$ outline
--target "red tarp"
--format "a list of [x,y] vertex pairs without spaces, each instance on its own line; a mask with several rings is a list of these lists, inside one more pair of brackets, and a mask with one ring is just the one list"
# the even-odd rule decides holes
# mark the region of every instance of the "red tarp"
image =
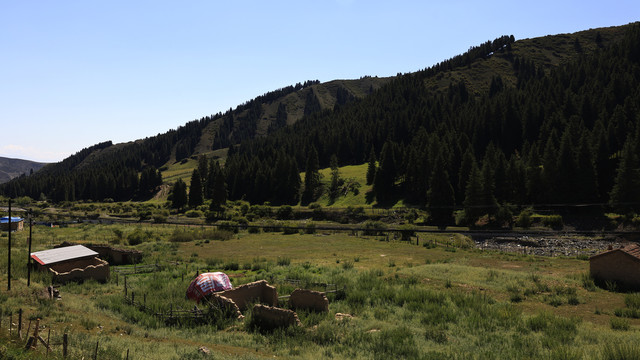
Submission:
[[232,289],[232,286],[228,277],[225,273],[219,272],[215,272],[213,273],[204,273],[197,276],[190,284],[187,290],[186,294],[188,298],[195,300],[198,302],[204,297],[214,292]]

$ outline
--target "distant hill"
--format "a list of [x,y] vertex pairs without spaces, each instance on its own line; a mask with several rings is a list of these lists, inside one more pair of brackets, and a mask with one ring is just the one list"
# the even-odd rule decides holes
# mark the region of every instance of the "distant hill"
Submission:
[[26,160],[0,157],[0,183],[4,183],[9,181],[23,174],[29,175],[31,172],[35,172],[42,168],[47,163],[42,163]]

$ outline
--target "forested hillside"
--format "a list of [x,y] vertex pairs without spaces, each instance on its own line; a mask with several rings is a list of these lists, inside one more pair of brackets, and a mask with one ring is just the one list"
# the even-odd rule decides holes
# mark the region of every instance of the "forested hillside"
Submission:
[[[302,170],[328,166],[333,155],[341,165],[363,163],[370,160],[374,195],[378,203],[390,205],[398,199],[425,206],[449,219],[454,206],[465,206],[471,218],[498,211],[498,203],[564,205],[609,203],[620,209],[637,208],[640,201],[638,163],[640,132],[637,107],[640,102],[640,31],[637,23],[623,28],[592,30],[576,34],[514,42],[511,37],[504,37],[471,49],[468,53],[419,72],[400,76],[367,98],[331,112],[317,113],[271,136],[244,143],[229,154],[226,167],[230,198],[245,198],[252,202],[295,203],[298,189],[303,189],[302,202],[307,203],[317,198],[318,191],[290,184],[290,194],[281,195],[280,188],[289,181],[288,175],[272,164],[296,164]],[[489,69],[476,77],[480,68]]]
[[[514,36],[504,36],[472,48],[467,52],[420,71],[385,79],[373,77],[324,83],[310,81],[270,92],[227,112],[205,117],[163,134],[126,144],[101,143],[32,175],[0,186],[3,195],[61,200],[147,199],[160,184],[162,167],[216,149],[230,147],[223,171],[208,174],[210,169],[218,167],[201,165],[197,175],[202,186],[225,185],[230,199],[245,199],[253,203],[293,204],[314,202],[323,191],[316,171],[322,167],[369,163],[368,180],[374,185],[370,200],[387,207],[399,200],[431,209],[432,220],[449,221],[454,207],[466,207],[469,219],[497,212],[502,204],[567,205],[610,204],[621,210],[637,209],[640,202],[639,170],[640,130],[637,107],[640,102],[640,25],[632,25],[515,41]],[[205,190],[204,197],[214,197]]]
[[14,180],[0,187],[0,193],[11,197],[28,196],[34,199],[46,199],[54,201],[99,200],[111,199],[116,201],[131,200],[143,200],[149,198],[162,182],[159,169],[169,163],[179,162],[196,154],[203,154],[259,136],[264,136],[298,120],[306,115],[340,106],[367,95],[389,80],[381,78],[364,77],[358,80],[338,80],[321,84],[317,80],[300,83],[267,93],[226,112],[204,117],[162,134],[129,143],[113,145],[110,141],[84,149],[59,163],[49,165],[34,175]]

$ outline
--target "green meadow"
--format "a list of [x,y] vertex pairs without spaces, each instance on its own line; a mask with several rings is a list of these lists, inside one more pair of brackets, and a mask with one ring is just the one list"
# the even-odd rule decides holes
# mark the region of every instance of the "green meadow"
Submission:
[[[43,346],[29,353],[22,350],[25,340],[8,333],[8,319],[16,323],[18,309],[22,309],[24,327],[38,317],[45,333],[50,327],[52,344],[60,344],[63,332],[69,335],[70,358],[93,358],[97,343],[98,359],[124,359],[129,351],[129,358],[182,359],[345,358],[476,359],[620,359],[640,357],[637,339],[639,326],[640,296],[596,287],[588,273],[588,261],[573,258],[549,257],[482,251],[470,246],[470,240],[461,235],[439,234],[420,235],[420,245],[378,236],[356,236],[349,232],[327,231],[286,234],[279,232],[230,232],[202,226],[138,225],[96,225],[84,224],[61,228],[34,227],[33,252],[67,240],[75,242],[103,242],[144,251],[143,264],[160,264],[161,271],[127,276],[128,296],[133,292],[138,303],[144,301],[146,310],[124,301],[124,275],[112,268],[110,281],[103,284],[92,281],[59,285],[61,300],[48,300],[39,295],[51,279],[45,274],[32,272],[31,287],[26,287],[26,231],[12,234],[12,288],[8,292],[6,272],[2,273],[0,298],[2,358],[30,359],[47,356]],[[198,271],[226,271],[235,286],[264,279],[277,288],[280,296],[295,290],[290,280],[299,280],[303,287],[322,290],[317,284],[334,284],[340,291],[329,294],[329,313],[297,312],[303,326],[263,332],[252,326],[250,310],[241,322],[212,311],[208,324],[190,323],[169,326],[152,313],[191,308],[196,304],[185,299],[185,290]],[[0,267],[7,268],[7,246],[0,251]],[[61,346],[55,345],[48,358],[61,358]],[[212,352],[208,356],[198,350],[203,346]],[[6,246],[6,232],[1,239]]]

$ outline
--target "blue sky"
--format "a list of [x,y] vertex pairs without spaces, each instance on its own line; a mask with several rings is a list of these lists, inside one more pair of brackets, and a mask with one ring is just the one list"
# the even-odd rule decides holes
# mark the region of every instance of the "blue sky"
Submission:
[[227,110],[266,92],[307,80],[353,79],[366,75],[387,76],[419,70],[463,52],[470,47],[503,35],[513,35],[519,39],[625,24],[640,20],[640,1],[463,1],[365,1],[361,0],[221,1],[24,1],[0,0],[0,156],[48,162],[58,161],[84,148],[103,141],[126,142],[162,133],[195,119]]

